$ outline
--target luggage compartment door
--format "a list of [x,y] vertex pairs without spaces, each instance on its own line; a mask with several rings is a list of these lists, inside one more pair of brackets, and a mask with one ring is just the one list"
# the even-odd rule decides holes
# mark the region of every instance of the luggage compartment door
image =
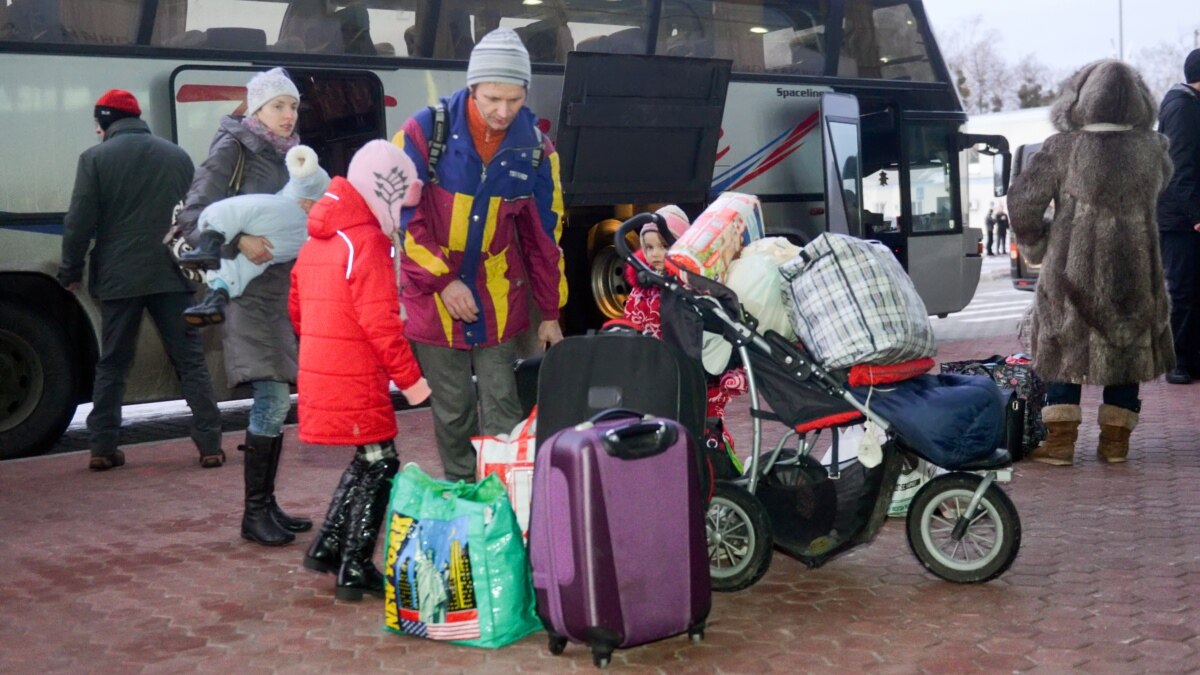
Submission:
[[821,114],[823,159],[827,200],[826,213],[828,231],[862,237],[861,212],[862,180],[860,162],[860,151],[859,106],[857,98],[848,94],[822,93],[820,106]]

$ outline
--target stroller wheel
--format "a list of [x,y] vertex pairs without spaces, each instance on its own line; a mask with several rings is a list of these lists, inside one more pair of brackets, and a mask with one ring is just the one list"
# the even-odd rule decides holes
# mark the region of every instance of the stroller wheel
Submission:
[[983,479],[975,474],[957,472],[935,477],[919,490],[909,508],[906,526],[909,546],[924,567],[937,576],[956,583],[979,583],[989,581],[1004,573],[1016,558],[1020,546],[1021,528],[1018,512],[1007,495],[994,483],[988,487],[970,520],[965,519],[965,512]]
[[769,520],[763,507],[753,495],[739,485],[718,480],[706,514],[706,524],[711,582],[713,590],[727,592],[740,590],[751,586],[765,574],[770,564],[773,546]]

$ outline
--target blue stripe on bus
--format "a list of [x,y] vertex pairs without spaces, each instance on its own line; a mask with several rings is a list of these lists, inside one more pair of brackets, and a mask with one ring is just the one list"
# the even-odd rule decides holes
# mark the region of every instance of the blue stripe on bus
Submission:
[[729,169],[714,177],[710,194],[717,194],[723,191],[727,186],[731,185],[747,173],[755,168],[769,151],[789,135],[794,129],[789,129],[770,141],[764,146]]
[[35,224],[7,223],[0,221],[0,229],[19,230],[19,231],[62,236],[65,229],[63,223],[47,223]]

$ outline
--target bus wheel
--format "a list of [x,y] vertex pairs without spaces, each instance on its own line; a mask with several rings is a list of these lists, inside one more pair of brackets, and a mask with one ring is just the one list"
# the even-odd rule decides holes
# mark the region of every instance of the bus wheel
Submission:
[[41,453],[50,449],[62,435],[75,413],[75,382],[71,354],[65,334],[44,317],[18,305],[0,302],[0,460]]
[[591,291],[602,320],[623,316],[625,301],[631,289],[625,277],[626,262],[618,255],[613,244],[613,237],[621,221],[614,219],[608,219],[597,224],[589,237],[589,274]]

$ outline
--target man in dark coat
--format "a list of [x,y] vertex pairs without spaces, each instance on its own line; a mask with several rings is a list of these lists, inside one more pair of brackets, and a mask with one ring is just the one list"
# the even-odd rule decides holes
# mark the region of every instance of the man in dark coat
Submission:
[[1186,57],[1184,71],[1186,84],[1177,84],[1166,93],[1159,110],[1159,131],[1170,139],[1169,150],[1175,173],[1158,201],[1157,215],[1165,277],[1171,302],[1170,314],[1177,366],[1167,375],[1167,381],[1173,384],[1187,384],[1200,375],[1200,310],[1196,307],[1200,298],[1200,49],[1195,49]]
[[101,143],[83,152],[79,159],[74,190],[66,218],[58,280],[70,291],[79,290],[89,245],[96,240],[90,255],[89,291],[101,304],[102,353],[96,367],[92,411],[88,418],[91,450],[90,469],[101,471],[124,465],[124,454],[118,449],[125,378],[134,357],[143,311],[148,311],[159,332],[193,414],[191,435],[199,450],[201,467],[214,468],[224,464],[219,414],[199,334],[182,320],[181,313],[191,304],[193,292],[161,242],[170,225],[172,210],[190,186],[194,168],[190,158],[180,147],[151,134],[133,94],[122,90],[110,90],[98,100],[94,112]]

